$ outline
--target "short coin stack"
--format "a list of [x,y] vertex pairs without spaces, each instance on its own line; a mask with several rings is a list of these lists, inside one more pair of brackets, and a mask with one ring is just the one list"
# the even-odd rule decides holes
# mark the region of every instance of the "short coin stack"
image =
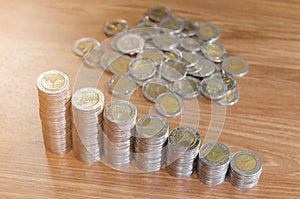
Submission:
[[137,111],[135,105],[128,101],[122,100],[114,100],[106,105],[104,113],[104,119],[103,128],[104,132],[103,139],[104,153],[105,161],[110,164],[114,166],[119,166],[126,165],[130,163],[132,159],[133,146],[134,140],[133,133],[134,135],[134,128],[136,123]]
[[95,88],[81,88],[74,93],[72,98],[73,116],[74,121],[72,137],[73,139],[73,151],[76,158],[82,161],[90,163],[98,161],[101,159],[101,132],[100,125],[102,122],[102,114],[104,106],[104,97],[103,93],[99,90]]
[[166,147],[164,147],[169,133],[169,128],[167,120],[163,117],[158,115],[153,114],[145,115],[139,119],[136,125],[135,142],[135,165],[142,170],[148,172],[156,171],[160,170],[165,161],[166,155]]
[[172,130],[168,139],[168,150],[167,165],[166,170],[172,175],[178,177],[189,177],[193,172],[194,160],[198,153],[201,140],[198,131],[190,127],[181,126],[175,128]]
[[197,176],[199,180],[208,185],[217,185],[222,183],[225,179],[229,164],[230,156],[230,152],[228,148],[228,147],[221,143],[217,142],[210,142],[203,145],[200,150],[199,153],[197,164]]
[[64,73],[59,71],[54,70],[50,70],[41,74],[37,80],[37,85],[39,100],[39,109],[45,147],[50,151],[56,153],[60,154],[65,153],[70,150],[72,146],[71,131],[71,113],[70,109],[71,105],[70,101],[71,99],[69,80],[68,76]]
[[232,185],[233,185],[239,188],[251,188],[255,186],[257,184],[261,174],[262,170],[262,163],[260,158],[254,153],[250,151],[240,151],[233,154],[233,155],[230,162],[230,167],[228,175],[228,178]]

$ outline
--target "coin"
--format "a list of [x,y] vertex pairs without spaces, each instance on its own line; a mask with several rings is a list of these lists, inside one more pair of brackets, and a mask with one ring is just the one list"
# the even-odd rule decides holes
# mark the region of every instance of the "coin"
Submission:
[[158,79],[151,79],[146,82],[145,83],[142,88],[142,91],[145,98],[153,102],[155,102],[156,98],[160,95],[169,91],[169,88],[167,84],[164,80]]
[[183,30],[184,26],[184,22],[183,20],[179,18],[168,17],[163,19],[160,22],[159,27],[165,29],[162,31],[165,31],[172,34],[177,34],[181,32]]
[[183,102],[181,98],[175,94],[169,93],[163,93],[156,98],[155,103],[155,107],[158,112],[163,115],[167,117],[174,117],[180,114],[183,108]]
[[171,51],[175,49],[176,49],[179,44],[179,39],[176,35],[166,34],[159,34],[161,35],[154,36],[152,40],[153,44],[158,48],[164,51]]
[[227,54],[227,52],[225,48],[219,43],[215,42],[206,42],[202,44],[201,51],[205,57],[211,61],[216,62],[221,62],[226,58]]
[[156,67],[154,63],[151,59],[144,57],[142,57],[138,58],[132,59],[129,65],[129,74],[137,80],[145,80],[150,78],[153,77],[156,72]]
[[85,38],[81,38],[75,41],[73,45],[72,50],[75,54],[81,57],[82,57],[87,50],[96,46],[100,46],[100,42],[95,39],[88,37],[83,37]]
[[200,57],[195,64],[191,65],[188,67],[187,68],[187,74],[195,76],[198,74],[199,76],[199,72],[203,69],[204,65],[202,61],[201,62]]
[[225,96],[218,100],[216,100],[217,103],[221,105],[231,106],[237,103],[239,98],[239,93],[237,89],[234,90],[226,93]]
[[226,92],[226,85],[222,79],[214,77],[209,77],[211,78],[207,78],[203,80],[202,79],[201,86],[201,93],[206,97],[210,99],[215,100],[220,99],[225,96]]
[[222,64],[222,68],[228,73],[229,73],[234,76],[239,77],[243,76],[247,73],[249,69],[249,65],[247,62],[247,61],[240,57],[236,56],[233,56],[225,58]]
[[149,40],[156,36],[160,34],[160,29],[155,27],[154,25],[150,25],[147,23],[141,23],[136,26],[137,27],[134,31],[133,29],[132,32],[140,36],[145,40]]
[[199,64],[203,65],[202,66],[201,70],[197,72],[192,73],[193,76],[200,77],[204,78],[209,76],[212,75],[218,66],[212,62],[208,60],[204,59],[199,59]]
[[150,59],[154,62],[155,66],[156,66],[160,65],[163,60],[164,55],[162,51],[156,48],[146,48],[138,54],[138,58],[143,57],[149,58]]
[[187,69],[185,64],[184,64],[180,61],[173,59],[171,59],[165,62],[160,66],[159,70],[163,78],[171,82],[177,81],[183,78],[184,78],[187,73]]
[[181,61],[182,61],[182,58],[183,56],[181,51],[177,49],[175,49],[171,51],[165,51],[164,54],[164,60],[167,61],[171,59],[175,59]]
[[150,19],[156,22],[160,22],[163,19],[171,16],[171,10],[163,6],[154,6],[150,8],[147,11],[147,17],[148,15]]
[[262,171],[262,163],[260,158],[254,153],[250,151],[240,151],[235,153],[232,157],[230,162],[229,177],[229,181],[235,186],[239,188],[251,188],[255,186],[258,182]]
[[181,38],[180,43],[180,47],[187,51],[192,52],[197,52],[201,50],[201,43],[197,40],[193,39],[195,38],[187,37],[183,37],[185,38]]
[[95,46],[95,47],[89,49],[83,56],[82,60],[85,65],[92,67],[101,67],[101,58],[104,54],[105,53],[104,49],[99,46]]
[[220,36],[220,31],[218,27],[212,24],[208,23],[198,24],[197,37],[200,39],[204,41],[213,41],[217,40]]
[[118,57],[109,65],[109,71],[113,73],[114,74],[125,74],[129,73],[129,65],[131,61],[131,58],[129,56],[123,55]]
[[181,31],[181,35],[183,35],[185,37],[189,37],[193,36],[197,33],[198,27],[198,23],[196,21],[190,20],[184,20],[184,27],[182,33]]
[[156,27],[157,25],[156,23],[151,20],[149,16],[144,16],[140,18],[136,24],[136,28],[141,28],[141,26],[144,27]]
[[187,68],[192,66],[196,64],[198,62],[199,58],[199,57],[197,53],[187,52],[186,51],[182,51],[182,61],[186,66]]
[[131,55],[135,54],[139,52],[143,49],[145,42],[145,41],[140,35],[136,34],[129,33],[127,34],[121,35],[118,39],[116,44],[118,49],[123,53],[125,54],[129,54]]
[[106,51],[103,55],[100,60],[101,65],[104,70],[109,70],[109,66],[118,58],[122,56],[120,53],[112,51]]
[[197,97],[201,92],[200,81],[197,79],[192,77],[188,77],[188,76],[180,80],[175,82],[174,84],[174,88],[175,92],[184,98],[190,99],[193,98]]
[[136,85],[134,81],[131,77],[124,75],[116,74],[111,77],[108,83],[108,88],[109,90],[113,95],[121,97],[128,96],[132,95],[136,88]]
[[117,33],[123,32],[128,30],[129,26],[127,21],[123,19],[114,19],[116,20],[111,20],[105,23],[104,28],[103,28],[105,33],[111,36],[114,35],[119,34]]

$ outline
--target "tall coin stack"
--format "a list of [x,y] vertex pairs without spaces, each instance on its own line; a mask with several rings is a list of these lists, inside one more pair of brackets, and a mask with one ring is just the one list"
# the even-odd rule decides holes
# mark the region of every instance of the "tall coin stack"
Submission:
[[139,119],[136,125],[135,142],[135,165],[140,169],[147,172],[151,172],[160,170],[165,161],[166,155],[165,156],[166,151],[165,147],[164,147],[168,136],[169,130],[168,122],[165,118],[158,115],[153,114],[145,115]]
[[103,137],[104,155],[106,162],[114,166],[121,166],[126,165],[130,163],[132,159],[134,138],[134,128],[136,123],[137,111],[135,105],[128,101],[122,100],[114,100],[107,104],[104,111],[104,120],[103,127],[104,133]]
[[230,163],[230,167],[228,175],[228,178],[232,185],[233,185],[239,188],[251,188],[255,186],[258,182],[262,171],[262,162],[260,158],[254,153],[253,152],[244,150],[245,151],[240,151],[235,153],[232,157]]
[[216,185],[220,184],[225,181],[227,171],[228,169],[230,157],[230,152],[228,147],[221,143],[217,142],[210,142],[203,145],[200,150],[199,153],[197,164],[197,176],[199,180],[208,185]]
[[70,150],[72,146],[71,131],[71,112],[70,107],[71,94],[70,89],[69,80],[68,76],[64,73],[59,71],[54,70],[50,70],[40,74],[37,80],[37,87],[39,99],[39,110],[45,147],[49,151],[60,154],[65,153]]
[[102,114],[104,106],[104,97],[103,93],[99,90],[95,88],[81,88],[75,92],[72,98],[73,116],[74,121],[72,137],[73,139],[73,151],[76,158],[82,161],[90,163],[99,161],[101,158],[101,125],[103,118]]
[[193,172],[194,160],[198,153],[201,140],[199,133],[194,128],[184,126],[180,126],[175,128],[172,130],[168,139],[168,149],[167,166],[166,168],[169,174],[178,177],[189,177]]

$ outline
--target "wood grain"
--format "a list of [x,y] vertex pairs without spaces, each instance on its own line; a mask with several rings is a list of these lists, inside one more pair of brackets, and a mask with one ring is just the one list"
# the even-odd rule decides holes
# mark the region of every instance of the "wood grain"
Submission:
[[[300,198],[300,100],[300,50],[300,2],[295,0],[282,1],[278,0],[226,0],[207,1],[201,0],[170,1],[164,0],[127,1],[115,0],[104,1],[88,0],[84,1],[76,0],[71,1],[63,0],[44,1],[30,0],[0,0],[0,36],[1,40],[0,51],[0,97],[0,198],[153,198]],[[71,152],[61,156],[49,153],[44,149],[38,111],[37,91],[35,86],[37,75],[49,69],[56,69],[66,72],[74,84],[81,61],[69,50],[76,39],[86,36],[93,37],[101,41],[106,39],[101,26],[110,19],[123,18],[127,20],[132,28],[148,7],[159,4],[171,8],[175,16],[195,20],[199,22],[210,22],[218,25],[222,33],[220,42],[227,48],[229,55],[243,56],[250,64],[250,71],[245,77],[237,79],[241,98],[237,105],[227,108],[225,124],[219,140],[228,145],[232,152],[244,149],[255,151],[263,160],[263,172],[259,184],[251,190],[240,190],[235,188],[227,181],[220,186],[208,187],[199,182],[195,175],[186,179],[180,179],[170,176],[164,169],[155,173],[127,173],[116,171],[99,163],[88,165],[76,160]],[[210,102],[199,96],[200,118],[199,123],[185,122],[198,126],[203,139],[209,126],[211,113]],[[139,115],[146,113],[149,106],[138,91],[133,98],[139,109]],[[180,122],[180,117],[170,121],[172,128]]]

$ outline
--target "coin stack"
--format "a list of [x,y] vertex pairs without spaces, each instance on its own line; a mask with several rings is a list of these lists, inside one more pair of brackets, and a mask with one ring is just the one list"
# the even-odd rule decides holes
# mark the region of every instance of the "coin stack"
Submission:
[[135,105],[128,101],[122,100],[114,100],[107,104],[104,111],[104,120],[103,127],[104,133],[103,137],[104,155],[106,162],[114,166],[120,166],[129,164],[131,162],[132,158],[134,143],[134,128],[136,123],[137,111]]
[[223,144],[219,142],[208,142],[210,143],[206,143],[200,148],[197,164],[197,176],[199,180],[208,185],[217,185],[222,183],[225,179],[229,164],[230,154],[228,147]]
[[189,177],[193,172],[194,160],[198,153],[201,140],[198,131],[190,127],[181,126],[175,128],[172,130],[168,139],[168,151],[167,164],[166,168],[169,174],[178,177]]
[[73,151],[76,158],[82,161],[89,163],[96,162],[101,159],[101,131],[100,126],[103,119],[102,114],[104,106],[104,97],[103,93],[99,90],[95,88],[81,88],[75,92],[72,98],[73,116],[74,121],[72,137],[73,139]]
[[148,172],[158,171],[162,167],[165,162],[166,154],[166,147],[164,147],[169,133],[169,128],[167,120],[163,117],[158,115],[153,114],[145,115],[139,119],[136,125],[135,140],[135,165],[142,170]]
[[235,153],[232,157],[230,163],[230,167],[228,175],[228,178],[231,184],[239,188],[246,188],[248,189],[253,187],[258,183],[262,170],[262,163],[260,158],[254,153],[253,152],[244,150],[245,151],[240,151]]
[[70,89],[69,80],[68,76],[64,73],[59,71],[54,70],[50,70],[43,73],[38,77],[37,82],[37,87],[39,99],[39,110],[42,127],[45,148],[50,151],[56,153],[60,154],[65,153],[70,150],[72,146],[71,131],[71,109],[70,111],[71,104],[70,102],[71,98],[71,94]]

